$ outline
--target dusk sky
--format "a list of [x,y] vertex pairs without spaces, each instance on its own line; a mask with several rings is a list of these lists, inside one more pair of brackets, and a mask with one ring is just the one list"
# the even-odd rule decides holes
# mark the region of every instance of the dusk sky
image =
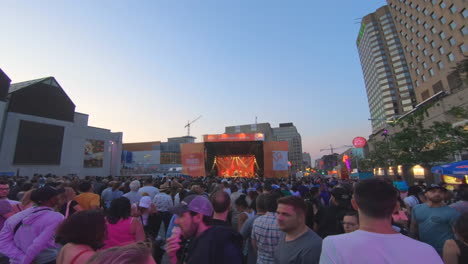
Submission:
[[224,133],[224,126],[253,124],[257,115],[259,123],[268,122],[276,128],[279,123],[294,122],[302,136],[303,151],[310,152],[313,160],[329,152],[319,150],[331,144],[336,147],[350,144],[355,136],[369,137],[371,130],[365,87],[356,45],[356,40],[361,18],[385,4],[385,1],[353,0],[328,1],[298,0],[244,0],[90,1],[18,1],[0,0],[1,7],[0,24],[0,67],[15,83],[53,75],[76,105],[76,111],[90,115],[90,125],[124,133],[124,142],[165,141],[170,137],[186,135],[185,123],[203,114],[203,117],[192,126],[192,134],[201,142],[203,134]]

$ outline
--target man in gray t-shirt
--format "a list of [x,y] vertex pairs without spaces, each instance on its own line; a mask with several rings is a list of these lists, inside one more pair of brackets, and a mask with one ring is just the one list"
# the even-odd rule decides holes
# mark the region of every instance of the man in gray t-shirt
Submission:
[[305,223],[306,205],[302,198],[295,196],[287,196],[278,200],[277,219],[278,225],[282,233],[280,236],[279,243],[275,251],[275,263],[280,264],[310,264],[319,263],[321,252],[322,240],[315,232],[308,228]]

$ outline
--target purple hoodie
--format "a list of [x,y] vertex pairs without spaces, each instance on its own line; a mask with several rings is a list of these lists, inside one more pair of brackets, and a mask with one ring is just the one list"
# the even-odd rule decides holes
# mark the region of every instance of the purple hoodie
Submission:
[[[37,264],[54,260],[57,253],[57,246],[54,241],[54,235],[57,227],[62,222],[64,218],[62,214],[53,211],[53,209],[48,207],[32,207],[18,213],[7,219],[0,233],[0,252],[10,258],[10,263],[15,264],[29,264],[35,260]],[[22,224],[14,235],[14,230],[16,226],[22,219]]]

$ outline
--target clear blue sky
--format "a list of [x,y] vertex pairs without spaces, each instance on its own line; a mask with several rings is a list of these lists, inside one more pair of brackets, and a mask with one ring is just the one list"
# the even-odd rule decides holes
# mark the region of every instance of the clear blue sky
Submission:
[[223,0],[111,1],[18,1],[0,0],[1,9],[0,22],[0,67],[11,77],[13,83],[48,76],[54,76],[77,106],[76,111],[90,114],[90,125],[124,132],[124,142],[163,140],[169,137],[186,135],[184,125],[190,119],[204,115],[192,128],[192,134],[200,139],[203,134],[224,132],[225,126],[253,123],[257,115],[259,122],[269,122],[274,126],[284,122],[294,122],[302,136],[304,151],[311,153],[313,159],[327,153],[318,151],[330,144],[337,146],[349,144],[355,136],[368,136],[370,132],[369,113],[360,63],[355,43],[359,27],[360,18],[384,5],[385,1],[354,0],[324,1]]

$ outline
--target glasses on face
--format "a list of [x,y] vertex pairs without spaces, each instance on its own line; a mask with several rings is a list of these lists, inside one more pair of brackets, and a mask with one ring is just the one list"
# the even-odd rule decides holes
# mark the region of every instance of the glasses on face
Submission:
[[343,222],[342,220],[341,224],[345,226],[346,224],[346,226],[350,226],[353,227],[357,225],[356,223],[347,222]]

